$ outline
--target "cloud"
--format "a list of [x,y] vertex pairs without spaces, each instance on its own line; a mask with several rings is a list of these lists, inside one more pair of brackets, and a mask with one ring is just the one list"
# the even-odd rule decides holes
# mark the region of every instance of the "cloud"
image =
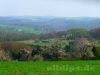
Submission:
[[84,2],[91,2],[89,3],[94,2],[100,2],[100,0],[44,0],[47,1],[62,1],[66,2],[70,1],[77,2],[75,1]]
[[10,1],[5,0],[1,1],[3,0],[0,0],[0,15],[3,16],[7,15],[7,16],[11,15],[11,16],[15,15],[13,16],[25,16],[29,15],[32,16],[65,16],[63,17],[68,16],[68,17],[71,16],[73,17],[74,16],[100,16],[100,5],[95,3],[99,3],[100,2],[95,2],[99,0],[96,0],[94,3],[94,0],[89,1],[91,0],[8,0]]

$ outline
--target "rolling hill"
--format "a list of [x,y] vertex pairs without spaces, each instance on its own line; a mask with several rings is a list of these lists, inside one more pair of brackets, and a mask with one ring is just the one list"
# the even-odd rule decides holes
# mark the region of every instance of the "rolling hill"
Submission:
[[100,27],[100,18],[88,17],[66,17],[68,18],[64,17],[39,17],[33,16],[35,17],[0,17],[0,32],[19,32],[32,33],[39,34],[44,33],[57,32],[61,31],[65,31],[69,29],[76,28],[81,28],[92,29],[98,27]]

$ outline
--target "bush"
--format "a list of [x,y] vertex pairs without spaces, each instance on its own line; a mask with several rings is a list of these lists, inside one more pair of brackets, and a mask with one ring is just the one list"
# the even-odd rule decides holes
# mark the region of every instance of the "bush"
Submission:
[[[0,45],[1,49],[3,49],[8,56],[9,54],[9,57],[13,60],[28,60],[28,55],[31,54],[32,50],[33,49],[29,46],[24,44],[13,42],[1,42]],[[6,55],[5,54],[5,56],[6,56]]]
[[95,51],[94,54],[96,58],[96,59],[100,59],[100,46],[97,46]]
[[92,46],[93,42],[90,41],[86,38],[79,38],[81,39],[77,39],[75,40],[70,42],[68,46],[67,44],[65,47],[66,52],[70,52],[70,54],[72,55],[72,59],[73,58],[82,59],[80,58],[85,59],[90,59],[94,58],[94,55],[92,51],[92,48],[93,44]]
[[36,55],[34,55],[33,60],[36,61],[43,61],[44,59],[42,55],[40,54]]
[[10,55],[3,50],[0,50],[0,61],[3,61],[8,60],[6,61],[10,60],[11,60],[11,59]]

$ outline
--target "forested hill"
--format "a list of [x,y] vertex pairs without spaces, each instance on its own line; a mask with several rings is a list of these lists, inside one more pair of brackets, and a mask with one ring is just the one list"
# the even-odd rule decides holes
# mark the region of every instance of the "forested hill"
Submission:
[[76,28],[83,28],[92,29],[100,26],[100,18],[88,17],[63,17],[65,18],[59,17],[38,17],[34,16],[36,17],[0,17],[0,32],[18,32],[33,33],[37,34],[44,33],[57,32],[61,31],[65,31],[69,29]]

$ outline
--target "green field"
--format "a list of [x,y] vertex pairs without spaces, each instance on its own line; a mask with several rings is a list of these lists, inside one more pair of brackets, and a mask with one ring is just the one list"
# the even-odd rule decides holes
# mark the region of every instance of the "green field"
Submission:
[[[46,46],[51,46],[53,44],[57,44],[55,42],[58,40],[54,39],[49,39],[49,40],[45,42],[41,41],[28,40],[21,41],[17,41],[15,42],[25,44],[29,45],[33,45]],[[69,44],[69,41],[72,41],[70,40],[59,40],[60,43],[59,43],[62,47]]]
[[31,62],[33,61],[29,62],[24,62],[10,61],[12,62],[8,61],[10,62],[0,62],[0,75],[100,75],[100,61],[54,61],[48,62],[50,61],[36,62]]

